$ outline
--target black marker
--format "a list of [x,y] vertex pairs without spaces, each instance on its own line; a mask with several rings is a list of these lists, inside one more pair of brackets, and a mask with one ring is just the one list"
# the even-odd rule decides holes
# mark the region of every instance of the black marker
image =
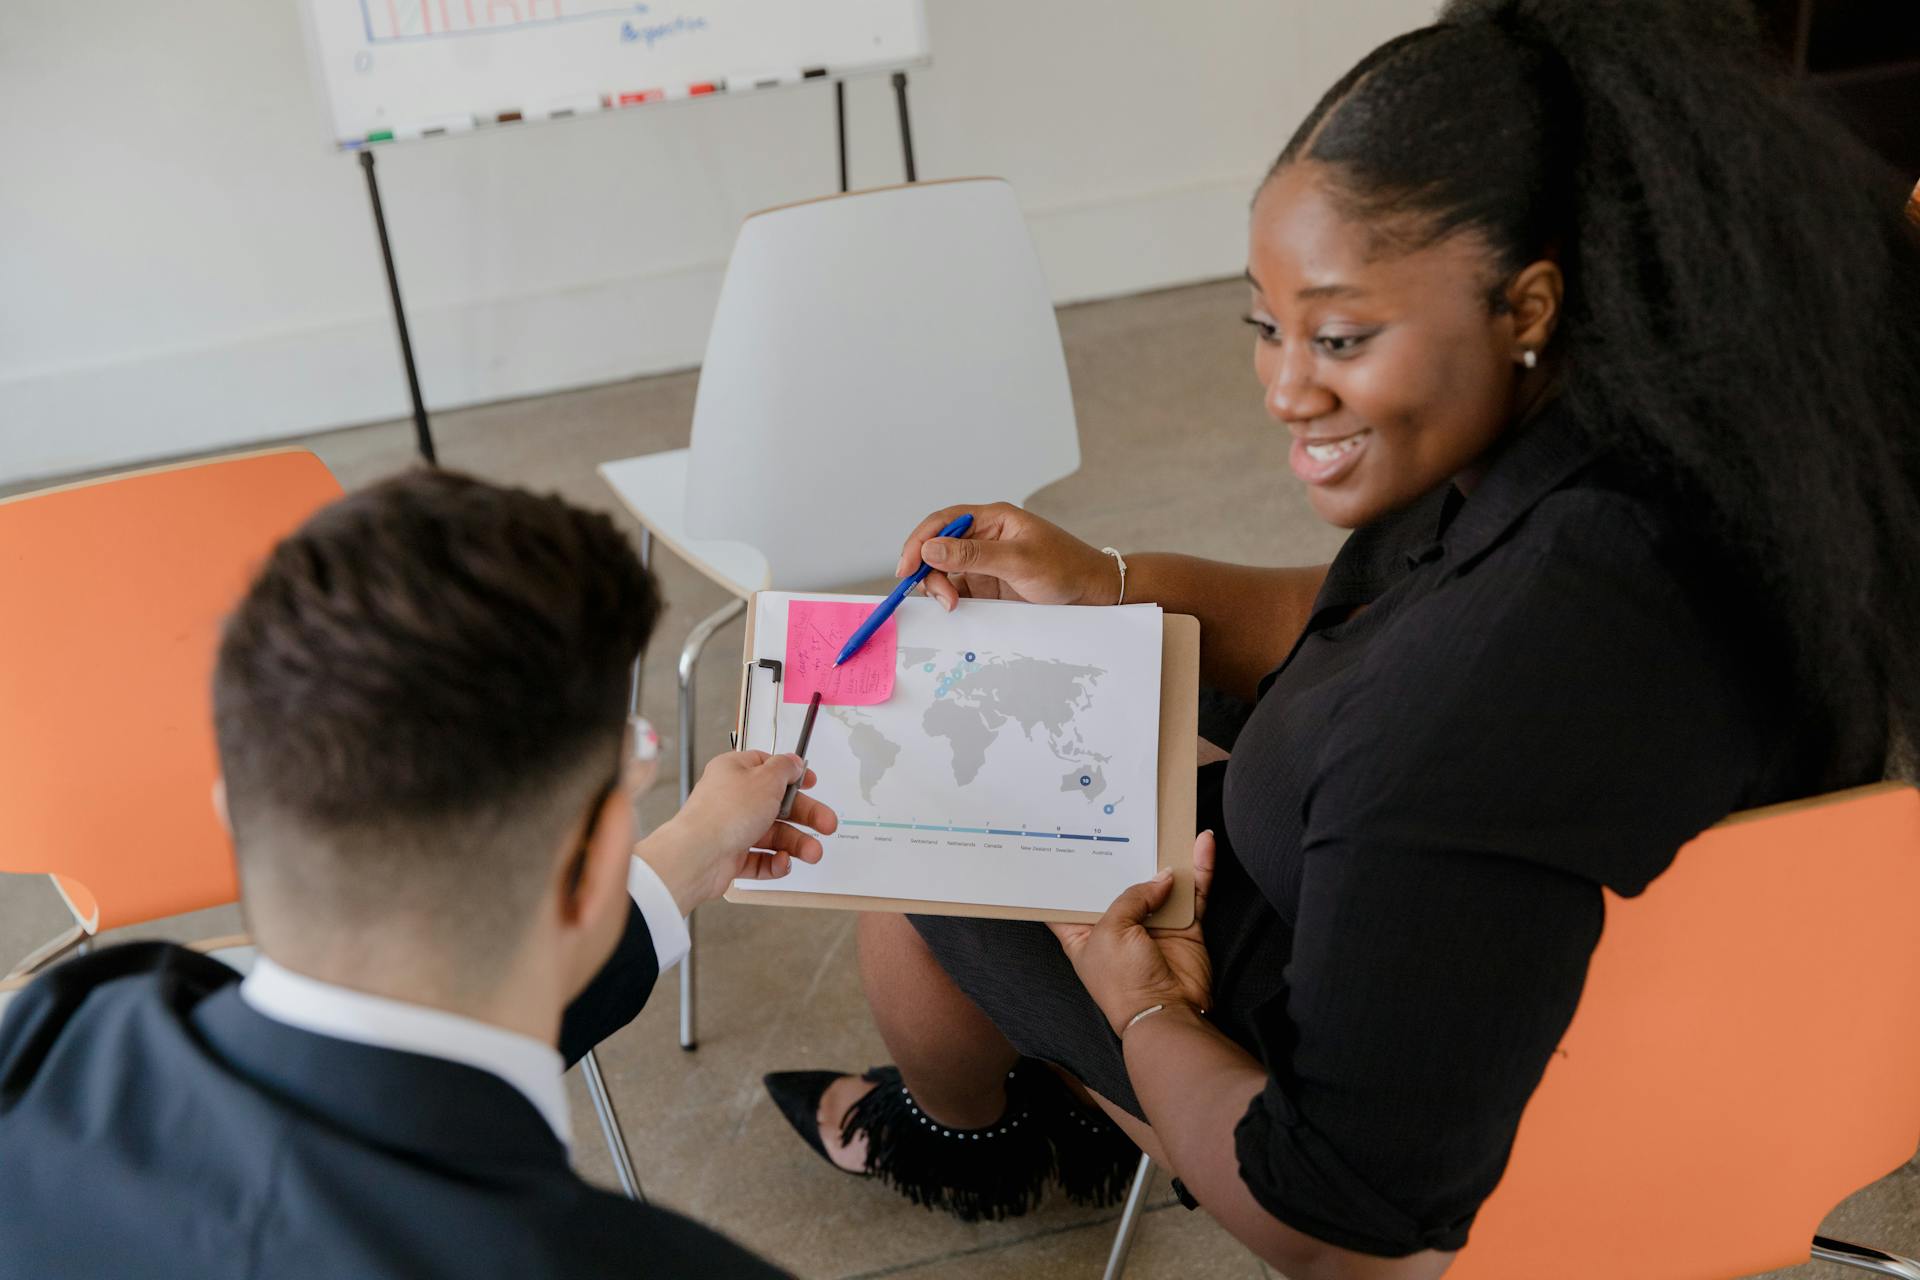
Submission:
[[[800,757],[803,767],[802,781],[806,764],[806,754],[821,701],[821,692],[816,690],[810,701],[794,754]],[[777,815],[778,819],[788,819],[800,785],[800,780],[788,785]]]

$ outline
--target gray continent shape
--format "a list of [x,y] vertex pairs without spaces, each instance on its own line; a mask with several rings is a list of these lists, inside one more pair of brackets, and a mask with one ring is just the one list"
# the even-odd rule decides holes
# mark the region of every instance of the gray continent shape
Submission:
[[[1090,804],[1107,789],[1107,781],[1099,764],[1093,764],[1075,768],[1062,777],[1060,788],[1062,792],[1079,791]],[[1082,777],[1090,778],[1090,782],[1084,785],[1080,782]]]
[[[1085,758],[1104,763],[1109,757],[1086,751],[1075,735],[1068,741],[1068,730],[1076,713],[1091,703],[1089,687],[1106,674],[1105,669],[1019,655],[1010,659],[993,659],[958,677],[945,696],[934,699],[923,717],[922,727],[929,735],[949,739],[954,777],[959,786],[971,783],[984,765],[988,749],[1008,718],[1019,724],[1029,742],[1040,729],[1054,753],[1065,760]],[[1096,787],[1081,787],[1077,779],[1098,766],[1083,764],[1070,775],[1072,786],[1086,792],[1089,803],[1106,786],[1103,774]]]
[[951,750],[953,775],[957,784],[963,786],[970,784],[984,765],[988,749],[1006,718],[984,708],[964,704],[947,697],[934,700],[923,716],[922,727],[931,736],[948,738]]
[[871,805],[873,788],[881,781],[897,760],[901,750],[900,745],[889,739],[862,716],[849,709],[829,711],[830,715],[849,727],[848,745],[859,765],[859,785],[862,796]]
[[936,661],[940,651],[934,648],[900,646],[897,652],[897,664],[902,671]]

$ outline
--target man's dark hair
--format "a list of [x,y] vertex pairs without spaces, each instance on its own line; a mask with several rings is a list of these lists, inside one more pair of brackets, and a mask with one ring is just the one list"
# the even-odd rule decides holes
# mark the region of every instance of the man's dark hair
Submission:
[[1481,235],[1506,274],[1542,257],[1558,260],[1568,280],[1562,320],[1546,352],[1572,414],[1615,455],[1670,483],[1773,611],[1798,668],[1798,699],[1810,723],[1831,730],[1839,775],[1876,761],[1889,729],[1910,748],[1920,739],[1920,303],[1920,229],[1902,212],[1910,185],[1826,114],[1798,96],[1762,46],[1750,5],[1736,0],[1448,0],[1437,24],[1383,44],[1341,79],[1307,118],[1274,167],[1305,159],[1328,166],[1335,200],[1400,246],[1417,247],[1463,231]]
[[432,920],[453,940],[489,938],[504,952],[519,936],[558,843],[620,767],[631,666],[659,615],[657,588],[611,520],[562,501],[444,471],[415,471],[327,506],[276,547],[225,627],[212,684],[216,732],[243,881],[253,908],[270,905],[352,922],[399,913]]

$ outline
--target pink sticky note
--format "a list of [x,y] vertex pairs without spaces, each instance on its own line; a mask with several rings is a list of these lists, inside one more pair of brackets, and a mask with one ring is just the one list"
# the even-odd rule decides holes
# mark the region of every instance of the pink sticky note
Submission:
[[872,611],[872,604],[796,600],[789,600],[785,666],[782,674],[783,700],[788,703],[808,703],[816,689],[821,692],[823,705],[872,705],[889,699],[894,685],[897,649],[897,625],[891,617],[846,664],[834,669],[833,663],[843,645]]

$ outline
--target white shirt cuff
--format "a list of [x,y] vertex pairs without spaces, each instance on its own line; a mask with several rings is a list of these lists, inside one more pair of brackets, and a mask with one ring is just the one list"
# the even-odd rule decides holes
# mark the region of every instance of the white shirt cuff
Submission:
[[651,936],[662,975],[686,956],[691,948],[690,932],[669,890],[655,870],[640,857],[634,856],[631,861],[628,885],[630,896],[642,914]]

